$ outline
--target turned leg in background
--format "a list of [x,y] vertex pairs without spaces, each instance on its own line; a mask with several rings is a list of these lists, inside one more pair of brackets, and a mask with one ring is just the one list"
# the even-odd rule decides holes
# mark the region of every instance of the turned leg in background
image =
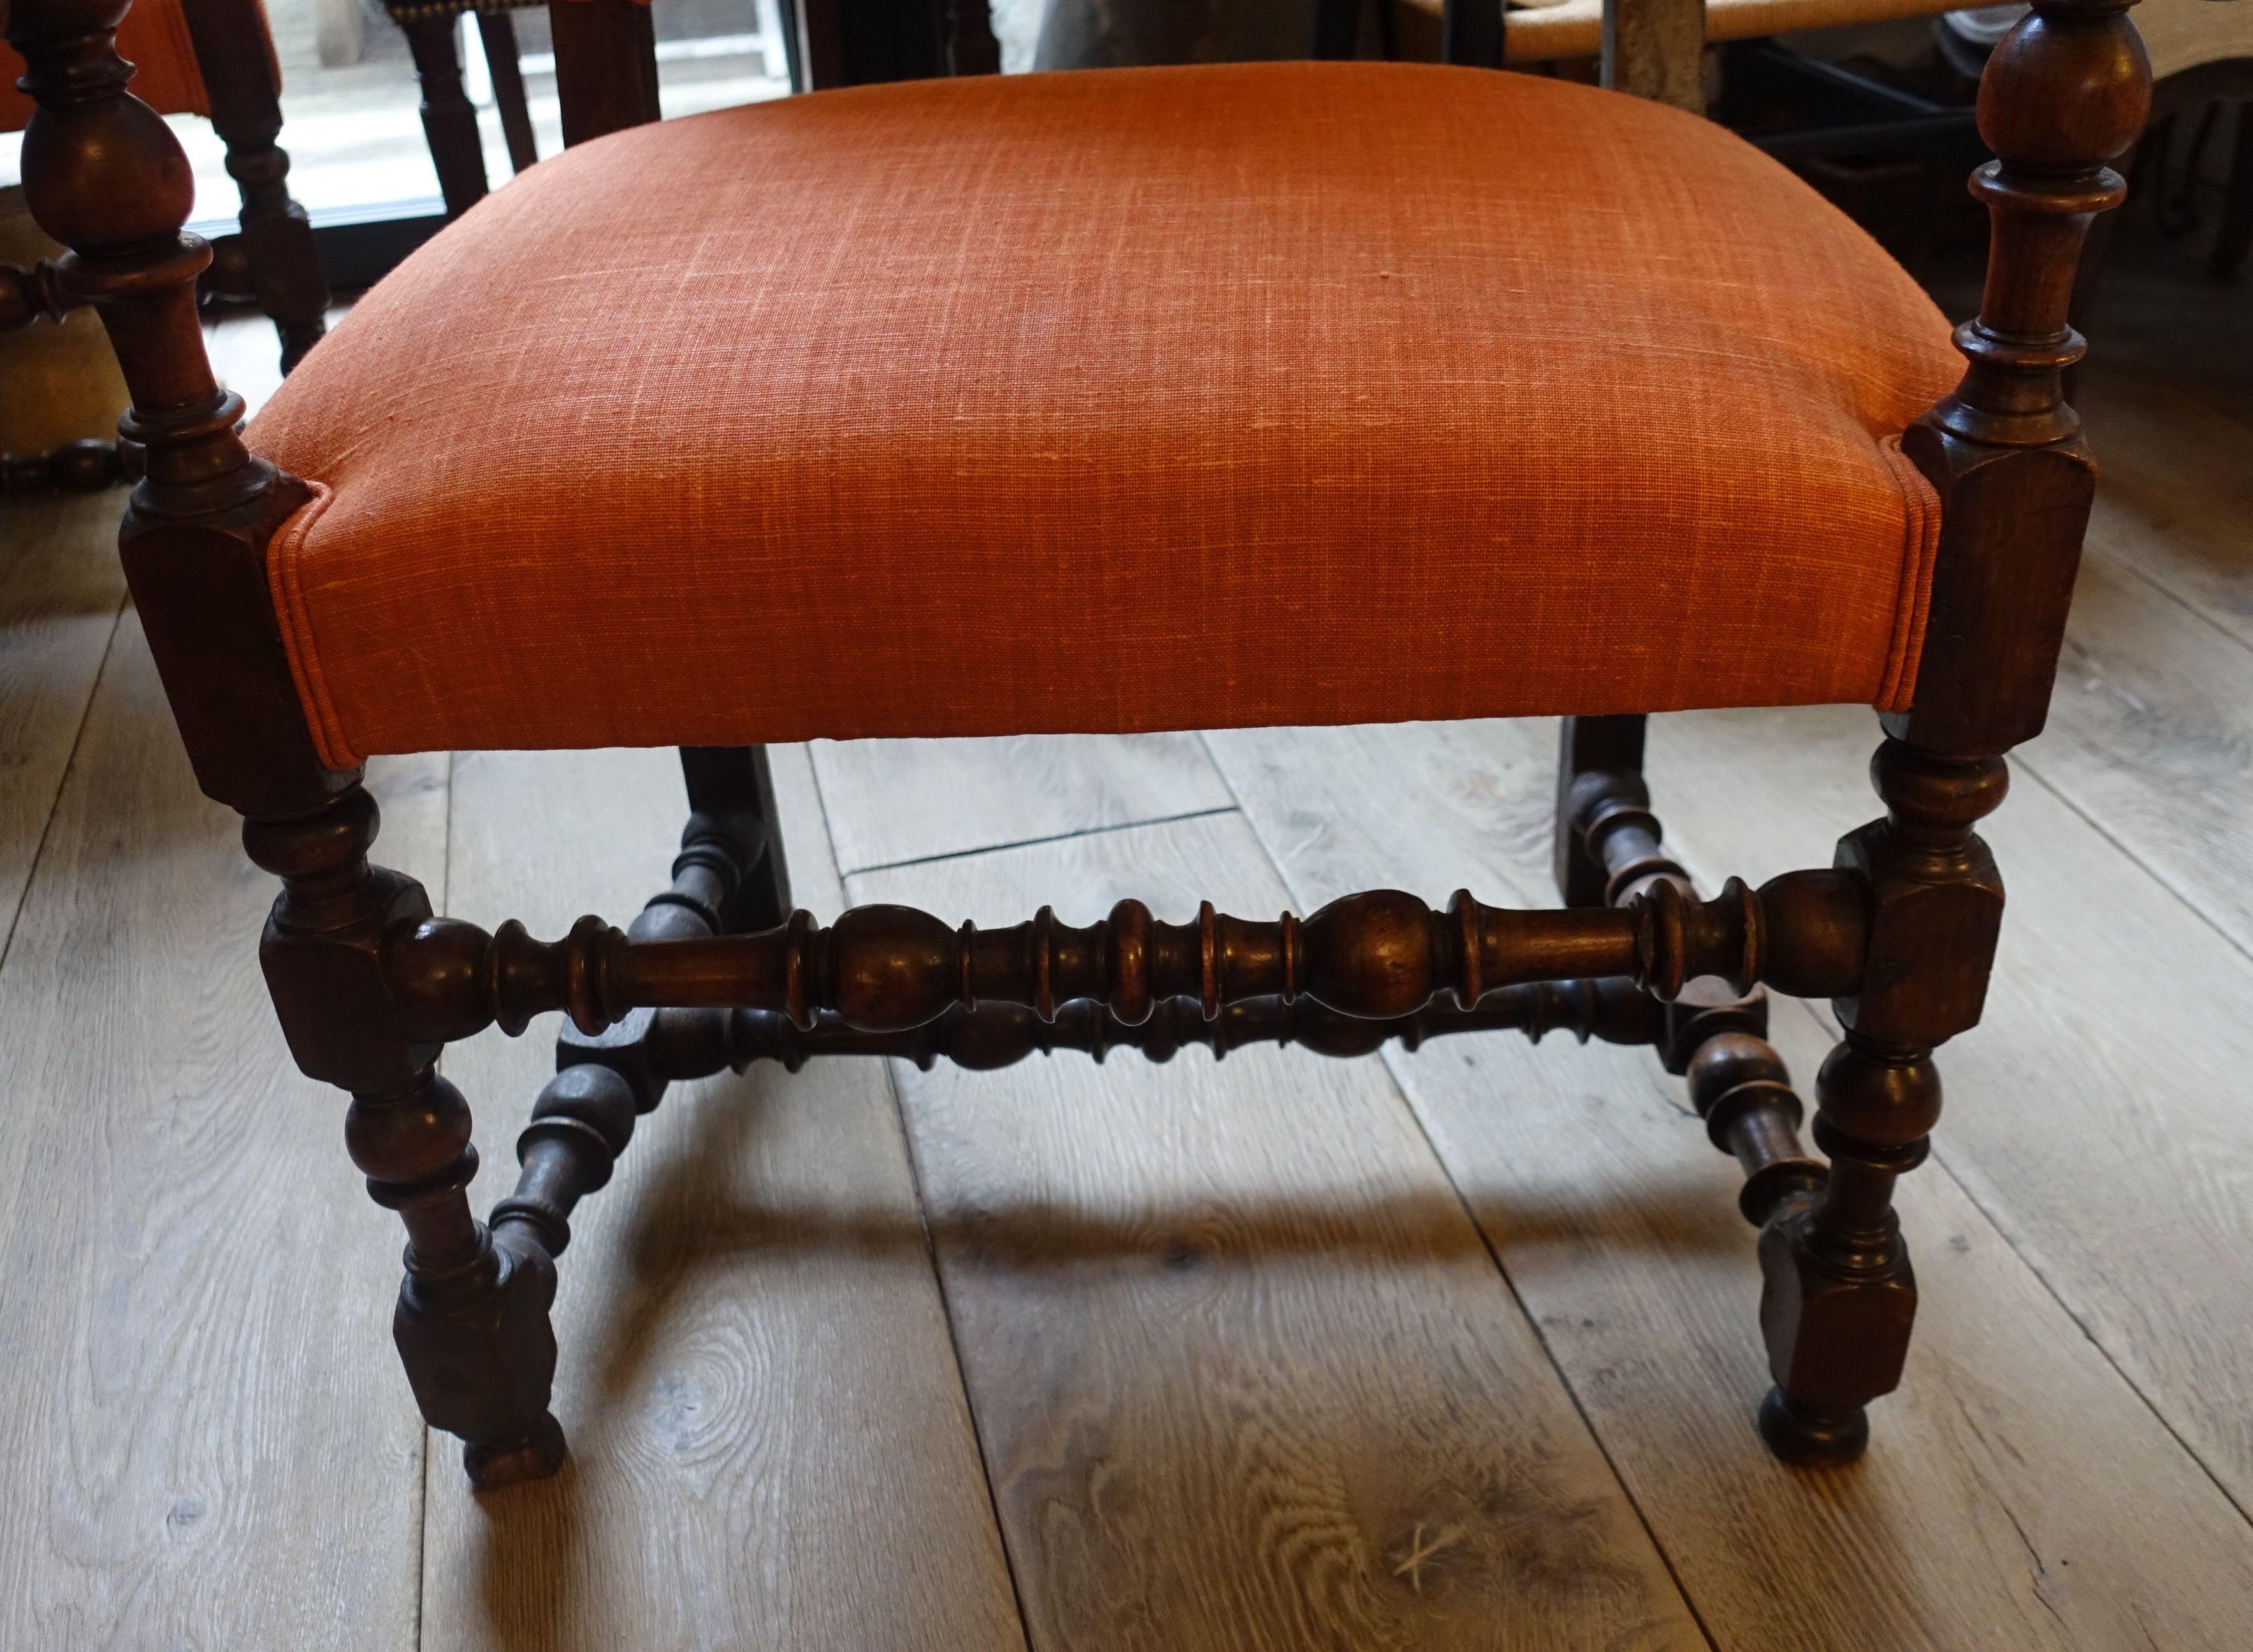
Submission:
[[275,322],[282,344],[282,370],[288,373],[324,335],[330,290],[309,219],[285,186],[290,160],[276,142],[282,125],[279,85],[267,45],[264,20],[256,0],[206,0],[185,11],[209,96],[213,126],[227,146],[227,169],[237,183],[241,200],[241,232],[217,247],[210,285],[228,297],[248,296]]
[[[570,1242],[569,1216],[581,1198],[607,1184],[640,1115],[655,1110],[673,1077],[718,1070],[729,1061],[727,1012],[640,1009],[601,1032],[588,1033],[568,1024],[557,1042],[557,1075],[543,1088],[519,1142],[520,1181],[492,1212],[492,1246],[505,1263],[527,1268],[546,1282],[542,1308],[555,1289],[555,1263]],[[628,931],[636,941],[666,941],[771,928],[788,916],[790,903],[768,761],[763,748],[683,748],[681,756],[691,809],[669,888],[652,898]],[[471,1448],[465,1458],[479,1488],[553,1472],[562,1460],[561,1431],[548,1418],[540,1439],[554,1439],[553,1454],[502,1458]],[[539,1398],[544,1413],[548,1388],[543,1376]],[[555,1360],[552,1339],[547,1346],[548,1370]]]
[[488,193],[488,183],[476,113],[464,90],[455,18],[450,14],[422,17],[400,24],[409,43],[422,94],[421,116],[449,219],[457,217]]
[[[1781,1056],[1767,1041],[1768,998],[1760,987],[1740,994],[1719,977],[1693,979],[1664,1007],[1657,1049],[1668,1071],[1687,1078],[1691,1096],[1715,1147],[1737,1157],[1746,1178],[1739,1201],[1742,1215],[1761,1232],[1763,1257],[1780,1234],[1796,1234],[1824,1188],[1825,1170],[1803,1152],[1796,1134],[1805,1112]],[[1559,886],[1572,906],[1620,905],[1665,879],[1692,893],[1687,873],[1661,849],[1662,833],[1642,777],[1646,720],[1637,715],[1566,719],[1562,733],[1554,864]],[[1763,1420],[1763,1432],[1782,1456],[1807,1461],[1806,1453],[1784,1448]],[[1859,1451],[1866,1428],[1845,1454]]]
[[1568,906],[1597,907],[1609,904],[1610,870],[1590,847],[1587,833],[1597,807],[1611,798],[1648,813],[1648,793],[1642,778],[1647,734],[1647,717],[1636,714],[1566,717],[1561,722],[1558,798],[1553,823],[1553,868],[1557,888]]
[[517,39],[511,14],[504,10],[477,11],[475,18],[493,88],[494,101],[513,172],[521,172],[537,163],[537,151],[523,83]]
[[720,932],[743,933],[781,924],[792,909],[769,758],[764,747],[684,747],[680,751],[692,817],[683,836],[683,859],[707,845],[705,852],[733,859],[732,889],[717,912]]
[[407,1230],[406,1272],[394,1318],[394,1338],[422,1412],[429,1425],[462,1437],[469,1474],[481,1488],[553,1473],[563,1460],[562,1436],[548,1407],[556,1350],[548,1315],[555,1284],[549,1257],[536,1245],[499,1243],[471,1215],[465,1191],[478,1168],[469,1108],[457,1090],[434,1070],[441,1042],[415,1035],[386,979],[385,938],[431,915],[421,885],[366,861],[379,823],[374,800],[356,784],[314,813],[246,822],[244,841],[252,859],[284,882],[261,944],[262,965],[293,1055],[307,1075],[351,1091],[346,1144],[376,1202],[397,1212]]

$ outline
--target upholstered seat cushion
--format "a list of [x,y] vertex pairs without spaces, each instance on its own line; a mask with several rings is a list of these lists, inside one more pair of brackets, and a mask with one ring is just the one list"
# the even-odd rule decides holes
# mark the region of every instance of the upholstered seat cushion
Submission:
[[252,445],[321,488],[270,550],[271,584],[310,717],[331,763],[389,750],[1169,728],[1902,699],[1917,656],[1936,507],[1892,439],[1956,377],[1943,321],[1896,265],[1809,189],[1720,129],[1664,107],[1524,75],[1418,66],[1278,64],[916,83],[819,94],[635,129],[544,162],[471,211],[373,289],[289,380],[251,429]]

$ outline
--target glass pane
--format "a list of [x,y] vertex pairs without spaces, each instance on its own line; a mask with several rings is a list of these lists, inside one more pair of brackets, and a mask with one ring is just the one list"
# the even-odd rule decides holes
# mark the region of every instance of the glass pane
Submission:
[[[406,38],[373,0],[265,0],[284,84],[282,145],[291,157],[291,192],[314,215],[387,216],[436,213],[438,185],[419,119],[420,94]],[[659,47],[661,108],[670,116],[785,95],[788,87],[775,0],[658,0],[653,12]],[[545,5],[510,10],[539,153],[561,150],[560,117]],[[196,220],[233,220],[240,204],[216,135],[204,121],[179,116],[171,122],[189,154],[197,178]],[[498,187],[511,173],[478,27],[466,16],[455,24],[466,86],[478,110],[488,178]],[[0,185],[17,182],[20,134],[0,136]]]

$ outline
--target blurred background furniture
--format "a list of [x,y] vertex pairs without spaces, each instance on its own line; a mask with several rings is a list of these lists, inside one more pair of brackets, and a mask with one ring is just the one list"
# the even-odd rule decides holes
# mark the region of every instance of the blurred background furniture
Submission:
[[[280,78],[262,0],[140,0],[119,31],[122,53],[136,66],[132,92],[162,114],[190,114],[208,119],[227,146],[228,170],[238,184],[241,203],[239,234],[215,239],[212,265],[202,284],[206,295],[255,302],[276,324],[285,373],[322,337],[330,291],[305,215],[285,185],[289,160],[276,143],[281,128]],[[0,131],[23,131],[31,114],[32,102],[15,84],[24,67],[13,51],[0,51]]]
[[[1624,0],[1608,38],[1601,0],[1457,6],[1455,40],[1442,38],[1443,0],[1316,0],[1315,38],[1319,56],[1385,55],[1492,64],[1611,85],[1712,115],[1793,169],[1870,231],[1910,268],[1930,274],[1943,247],[1972,244],[1981,216],[1960,188],[1962,172],[1989,154],[1977,132],[1973,102],[1988,51],[2027,10],[2024,3],[1964,10],[1934,0]],[[2218,277],[2237,275],[2253,243],[2253,6],[2219,0],[2143,0],[2137,15],[2156,81],[2147,135],[2124,164],[2135,178],[2134,211],[2155,213],[2175,238],[2212,232],[2206,255]],[[2077,325],[2093,316],[2118,213],[2098,218],[2081,266],[2074,310]]]
[[20,187],[0,188],[0,496],[97,490],[118,479],[121,470],[113,440],[119,417],[128,406],[125,385],[101,323],[88,308],[70,306],[52,287],[52,261],[62,250],[39,230],[25,209]]
[[[200,283],[205,297],[254,303],[276,323],[285,373],[322,338],[331,292],[308,220],[285,185],[289,159],[278,146],[280,79],[265,13],[259,0],[139,0],[119,31],[120,53],[136,66],[131,91],[159,113],[194,115],[208,119],[227,145],[227,167],[240,188],[240,230],[213,240],[212,261]],[[125,464],[109,443],[86,430],[47,450],[17,450],[0,461],[0,492],[99,488],[120,478]],[[0,266],[0,330],[57,320],[80,302],[62,291],[43,254]],[[35,106],[16,83],[24,66],[14,51],[0,45],[0,131],[19,132],[27,127]],[[94,385],[115,380],[114,368],[103,380],[96,365]]]
[[[449,217],[457,216],[485,194],[490,187],[476,108],[489,99],[498,114],[513,171],[520,172],[539,158],[525,87],[525,73],[554,73],[555,55],[546,52],[528,63],[520,54],[512,10],[531,7],[546,11],[545,0],[381,0],[386,12],[409,42],[422,98],[421,115]],[[803,87],[795,1],[746,0],[757,24],[751,42],[764,59],[766,73]],[[680,42],[657,42],[652,35],[652,63],[664,61],[670,49],[708,54],[745,44],[737,37],[705,37]]]

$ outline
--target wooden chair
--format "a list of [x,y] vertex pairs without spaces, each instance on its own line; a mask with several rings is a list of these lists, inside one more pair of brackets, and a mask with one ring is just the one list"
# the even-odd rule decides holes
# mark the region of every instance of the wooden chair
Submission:
[[[457,28],[463,16],[472,16],[491,77],[493,99],[513,172],[522,172],[538,159],[512,11],[544,3],[538,0],[384,0],[384,10],[408,41],[422,98],[421,116],[449,218],[457,216],[489,192],[489,181],[475,108],[465,88]],[[779,42],[779,52],[768,48],[768,73],[775,73],[778,62],[792,86],[801,83],[795,5],[785,8],[776,0],[754,0],[762,42]]]
[[[226,145],[228,171],[238,182],[241,200],[241,233],[217,240],[204,289],[224,298],[255,302],[276,324],[285,373],[322,337],[331,294],[305,212],[287,192],[288,155],[276,143],[281,129],[280,75],[262,0],[143,0],[122,31],[120,48],[139,70],[136,88],[159,114],[192,114],[209,119]],[[11,271],[0,288],[0,325],[24,324],[67,296],[37,271]],[[33,101],[15,84],[23,66],[13,52],[0,52],[0,131],[24,131],[32,116]]]
[[[1543,78],[1408,64],[1278,64],[923,82],[820,94],[655,125],[643,15],[623,0],[556,5],[563,97],[587,143],[488,199],[369,294],[248,430],[204,361],[178,154],[111,49],[125,0],[19,0],[10,26],[39,102],[25,167],[32,209],[72,254],[59,279],[101,307],[127,372],[149,466],[120,537],[136,605],[203,790],[242,813],[248,853],[282,882],[260,951],[282,1027],[303,1072],[349,1092],[348,1150],[409,1236],[395,1336],[424,1417],[458,1436],[480,1487],[556,1469],[549,1307],[571,1217],[672,1080],[751,1063],[881,1054],[994,1068],[1036,1051],[1285,1041],[1336,1056],[1473,1028],[1556,1028],[1653,1046],[1745,1175],[1741,1209],[1761,1235],[1768,1446],[1800,1464],[1851,1460],[1901,1372],[1917,1293],[1890,1194],[1925,1157],[1942,1101],[1934,1049],[1979,1021],[2004,892],[1976,823],[2004,799],[2006,752],[2043,725],[2094,475],[2060,377],[2082,348],[2064,321],[2078,246],[2124,186],[2107,164],[2141,129],[2149,82],[2125,0],[2044,0],[1992,59],[1981,101],[1993,250],[1981,316],[1954,333],[1878,248],[1774,163],[1680,110]],[[1377,890],[1301,917],[1160,918],[1131,899],[1085,925],[1050,910],[994,931],[882,905],[822,923],[792,908],[761,741],[1524,714],[1566,713],[1554,836],[1562,909],[1523,912]],[[437,916],[415,881],[368,861],[378,819],[359,766],[372,751],[679,743],[692,808],[672,882],[623,932],[589,917],[555,942]],[[1831,862],[1702,898],[1665,851],[1641,773],[1647,711],[1845,701],[1879,708],[1878,819],[1845,833]],[[516,1191],[476,1220],[469,1105],[435,1065],[447,1042],[562,1009],[571,1022],[520,1146]],[[1764,988],[1831,1000],[1845,1034],[1816,1079],[1815,1160],[1766,1026]]]
[[473,13],[492,79],[495,102],[513,171],[520,171],[536,163],[537,150],[524,87],[512,9],[506,4],[479,8],[473,0],[385,0],[385,12],[408,39],[422,95],[421,117],[448,215],[457,217],[488,192],[489,184],[476,111],[465,90],[457,29],[463,13]]

